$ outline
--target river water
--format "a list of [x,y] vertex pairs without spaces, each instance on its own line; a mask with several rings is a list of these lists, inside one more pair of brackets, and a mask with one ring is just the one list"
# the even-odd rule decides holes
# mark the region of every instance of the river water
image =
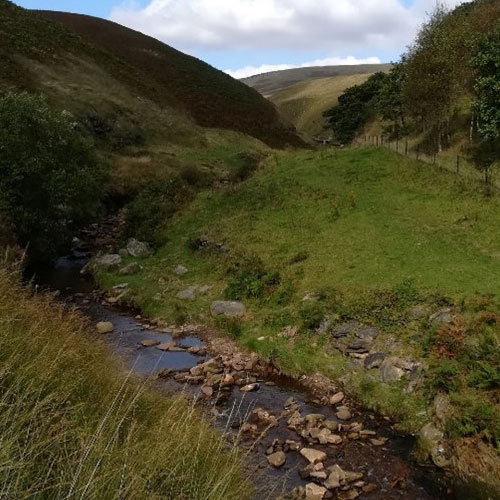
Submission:
[[[33,281],[40,287],[60,292],[62,299],[77,303],[82,310],[93,322],[108,321],[114,323],[115,331],[105,338],[110,350],[124,360],[126,368],[144,376],[156,379],[153,384],[164,393],[183,392],[195,398],[199,395],[200,387],[175,382],[172,378],[155,378],[156,374],[165,369],[186,370],[209,358],[192,355],[186,352],[163,352],[153,347],[145,348],[139,344],[144,340],[156,340],[164,343],[174,338],[171,334],[148,328],[132,313],[105,306],[91,299],[95,285],[91,280],[82,276],[80,271],[90,255],[86,252],[75,252],[69,256],[57,259],[53,265],[31,272]],[[417,500],[462,498],[449,491],[442,476],[434,468],[420,466],[411,461],[413,439],[395,435],[388,422],[371,412],[351,407],[354,415],[350,422],[362,422],[365,428],[376,432],[378,437],[389,438],[385,446],[375,446],[367,439],[347,439],[339,446],[308,445],[303,439],[302,445],[327,452],[328,458],[326,466],[337,464],[345,470],[363,472],[363,481],[377,486],[375,490],[367,495],[358,487],[359,498],[378,500],[402,499]],[[268,385],[262,380],[258,391],[244,394],[235,386],[223,405],[213,406],[206,402],[203,406],[218,428],[229,432],[230,439],[234,422],[243,421],[252,409],[261,408],[278,417],[288,399],[293,397],[299,405],[301,416],[320,413],[330,420],[336,420],[335,409],[312,403],[310,395],[302,389],[295,380],[285,377],[277,377],[269,381],[275,385]],[[279,493],[310,482],[301,478],[297,472],[308,463],[298,452],[287,452],[285,465],[279,469],[272,469],[267,462],[266,451],[277,438],[282,444],[285,440],[302,441],[287,425],[284,417],[277,427],[270,430],[265,437],[254,446],[248,456],[249,472],[255,480],[258,493],[255,500],[265,498],[270,491]],[[202,346],[204,341],[193,335],[174,339],[181,347]]]

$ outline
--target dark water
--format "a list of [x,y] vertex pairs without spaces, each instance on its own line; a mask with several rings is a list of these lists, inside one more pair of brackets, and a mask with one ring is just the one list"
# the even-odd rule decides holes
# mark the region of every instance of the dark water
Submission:
[[[345,470],[364,472],[364,481],[376,484],[378,488],[375,492],[359,497],[373,499],[404,499],[421,500],[464,497],[445,494],[446,488],[441,483],[442,477],[433,469],[422,468],[411,462],[410,456],[413,445],[412,439],[394,436],[387,422],[372,413],[351,408],[354,416],[350,422],[363,422],[364,428],[376,431],[378,436],[390,438],[386,445],[381,447],[373,446],[366,440],[347,440],[336,449],[315,444],[313,448],[325,451],[329,457],[325,467],[337,463]],[[164,352],[152,347],[145,348],[139,345],[142,340],[170,341],[174,339],[171,334],[156,330],[147,329],[132,315],[102,305],[86,299],[82,308],[94,322],[109,321],[114,324],[114,332],[104,337],[108,343],[112,352],[118,354],[125,362],[126,367],[144,376],[153,376],[164,369],[187,370],[206,358],[201,358],[185,352]],[[312,413],[320,413],[330,420],[336,420],[333,408],[319,406],[310,402],[307,394],[301,391],[296,381],[286,377],[272,379],[277,384],[269,387],[263,383],[258,391],[245,394],[234,387],[225,405],[212,408],[210,413],[215,416],[215,424],[223,430],[231,430],[233,422],[244,421],[253,409],[262,408],[274,415],[278,416],[283,408],[285,401],[292,397],[298,402],[302,416]],[[249,466],[260,492],[256,500],[273,490],[276,494],[311,481],[302,481],[297,471],[307,464],[298,452],[288,452],[286,464],[279,470],[268,467],[265,451],[275,439],[301,441],[296,433],[287,429],[286,418],[280,420],[279,426],[270,430],[266,437],[256,444],[249,456]],[[62,296],[81,300],[94,289],[94,283],[80,274],[80,270],[87,260],[86,253],[58,259],[52,266],[34,271],[27,275],[41,287],[60,291]],[[179,384],[170,379],[160,379],[156,383],[159,389],[169,392],[183,391],[194,396],[200,392],[200,387]],[[194,336],[187,336],[176,340],[177,344],[185,347],[203,345],[202,340]]]

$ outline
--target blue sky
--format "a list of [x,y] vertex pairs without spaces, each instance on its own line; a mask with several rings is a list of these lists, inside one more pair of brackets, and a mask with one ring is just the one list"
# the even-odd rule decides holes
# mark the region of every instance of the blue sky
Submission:
[[[374,62],[387,62],[397,59],[414,36],[418,28],[435,5],[436,0],[16,0],[18,4],[26,8],[54,10],[82,13],[110,19],[153,36],[185,52],[192,54],[237,77],[278,69],[301,66]],[[461,0],[447,0],[449,7],[457,5]]]

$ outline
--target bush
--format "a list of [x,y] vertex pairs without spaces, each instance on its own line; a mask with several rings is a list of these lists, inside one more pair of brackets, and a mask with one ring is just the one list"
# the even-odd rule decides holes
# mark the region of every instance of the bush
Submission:
[[262,298],[266,292],[270,292],[275,287],[280,284],[281,280],[280,276],[278,272],[270,272],[265,269],[264,265],[260,259],[255,257],[250,257],[243,260],[243,262],[237,264],[229,271],[235,275],[229,282],[225,292],[226,297],[231,300],[241,300],[244,298]]
[[67,244],[76,229],[98,213],[105,186],[105,171],[98,160],[92,145],[80,136],[68,114],[53,112],[44,98],[24,93],[20,94],[8,93],[0,97],[0,212],[4,212],[14,225],[20,245],[29,246],[30,256],[40,259],[50,258]]
[[247,152],[243,152],[236,155],[236,160],[237,166],[232,172],[231,177],[233,182],[240,182],[246,180],[252,173],[256,171],[259,165],[261,160],[261,156],[257,154]]
[[180,203],[189,198],[190,194],[179,179],[175,178],[156,181],[140,192],[137,196],[127,207],[125,215],[125,237],[135,237],[143,241],[146,241],[156,246],[161,243],[159,233],[160,228],[175,212]]
[[209,185],[209,176],[195,165],[188,165],[181,169],[180,175],[181,179],[189,185],[195,187],[203,187]]

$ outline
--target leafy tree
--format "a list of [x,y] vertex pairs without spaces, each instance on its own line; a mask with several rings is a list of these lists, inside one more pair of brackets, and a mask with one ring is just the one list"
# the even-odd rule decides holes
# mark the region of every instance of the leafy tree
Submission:
[[91,144],[85,141],[75,129],[75,125],[68,113],[53,112],[44,98],[24,93],[19,94],[7,93],[0,97],[0,212],[13,223],[18,240],[23,245],[29,246],[29,254],[36,259],[50,258],[67,243],[75,229],[97,213],[105,187],[105,170],[98,160]]
[[471,61],[471,66],[475,69],[477,76],[474,87],[476,97],[473,106],[477,124],[478,138],[472,148],[472,158],[476,167],[484,172],[486,182],[489,182],[491,175],[491,166],[500,159],[500,23],[495,30],[483,37],[478,44],[477,51]]
[[377,101],[377,108],[383,120],[389,123],[383,131],[393,139],[399,139],[408,134],[407,115],[406,105],[403,94],[403,89],[407,79],[406,64],[404,57],[402,61],[393,65],[392,69],[383,83],[378,94]]
[[338,104],[323,114],[328,120],[334,132],[336,139],[344,143],[348,143],[352,141],[369,119],[375,116],[376,112],[376,105],[379,92],[388,77],[385,73],[380,72],[371,76],[365,83],[348,88],[338,99]]

